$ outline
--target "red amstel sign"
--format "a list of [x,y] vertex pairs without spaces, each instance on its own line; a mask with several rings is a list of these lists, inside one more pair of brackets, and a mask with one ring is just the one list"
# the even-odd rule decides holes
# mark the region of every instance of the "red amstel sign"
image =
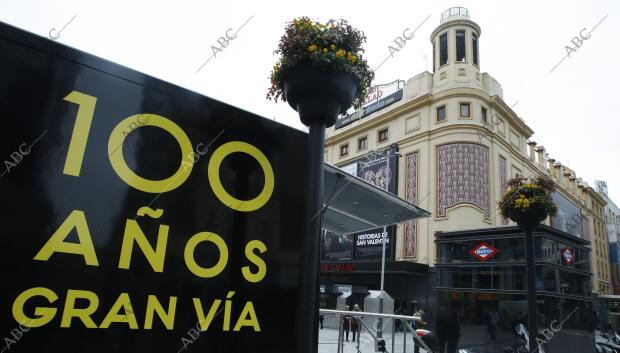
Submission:
[[475,257],[479,260],[482,261],[486,261],[493,257],[498,251],[497,249],[490,245],[484,242],[482,242],[470,250],[470,254]]
[[346,272],[355,271],[356,267],[354,263],[321,263],[320,271],[323,272]]

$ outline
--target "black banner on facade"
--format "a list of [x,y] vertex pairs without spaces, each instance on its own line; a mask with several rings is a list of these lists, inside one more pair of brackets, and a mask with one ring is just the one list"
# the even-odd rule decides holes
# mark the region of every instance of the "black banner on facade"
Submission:
[[382,255],[382,238],[386,239],[386,259],[390,260],[393,259],[392,251],[394,244],[393,244],[395,237],[396,226],[388,226],[384,234],[383,228],[379,228],[368,231],[355,234],[355,258],[359,260],[381,259]]
[[339,129],[375,112],[380,110],[396,102],[401,100],[403,96],[403,91],[401,88],[400,90],[373,103],[363,107],[352,113],[338,119],[337,120],[334,127],[335,129]]
[[290,325],[298,297],[301,236],[307,223],[305,193],[307,166],[305,159],[307,134],[151,77],[0,23],[0,115],[3,120],[0,143],[4,171],[0,177],[2,236],[0,242],[3,280],[0,290],[0,328],[3,352],[73,352],[77,353],[148,352],[274,352],[289,353],[296,345],[295,325]]

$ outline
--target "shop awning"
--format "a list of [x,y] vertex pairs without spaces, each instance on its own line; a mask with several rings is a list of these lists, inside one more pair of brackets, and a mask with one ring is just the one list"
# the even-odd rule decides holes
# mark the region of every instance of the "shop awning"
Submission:
[[347,234],[395,224],[418,218],[429,217],[431,213],[395,195],[368,183],[363,180],[329,164],[325,164],[324,168],[325,174],[323,199],[324,205],[323,228],[340,234]]

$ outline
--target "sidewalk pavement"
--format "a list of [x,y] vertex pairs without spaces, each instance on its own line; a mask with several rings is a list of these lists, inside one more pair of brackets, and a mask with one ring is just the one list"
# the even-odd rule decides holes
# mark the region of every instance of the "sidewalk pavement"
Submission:
[[[402,332],[395,333],[394,348],[394,352],[392,352],[392,332],[384,332],[383,339],[385,339],[387,351],[391,353],[414,353],[414,343],[410,332],[407,333],[406,342],[406,347],[404,347],[403,336],[404,336]],[[337,353],[338,330],[325,328],[325,329],[319,331],[319,338],[318,353]],[[360,337],[359,348],[359,353],[371,353],[375,352],[375,342],[373,337],[368,333],[362,333]],[[349,335],[349,342],[345,341],[343,353],[358,353],[357,348],[357,342],[351,342],[352,338],[352,332]],[[420,353],[426,353],[425,349],[420,349]]]

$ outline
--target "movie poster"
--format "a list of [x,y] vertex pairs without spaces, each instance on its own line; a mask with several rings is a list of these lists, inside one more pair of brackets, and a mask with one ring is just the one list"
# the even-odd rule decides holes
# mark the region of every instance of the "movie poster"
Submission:
[[396,182],[398,166],[398,160],[396,155],[397,151],[397,145],[393,145],[388,149],[377,152],[374,151],[369,153],[366,157],[359,160],[357,164],[358,168],[357,172],[357,176],[369,183],[389,192],[396,194]]
[[323,260],[348,260],[352,259],[353,255],[353,237],[351,234],[345,235],[332,232],[328,231],[323,231]]

